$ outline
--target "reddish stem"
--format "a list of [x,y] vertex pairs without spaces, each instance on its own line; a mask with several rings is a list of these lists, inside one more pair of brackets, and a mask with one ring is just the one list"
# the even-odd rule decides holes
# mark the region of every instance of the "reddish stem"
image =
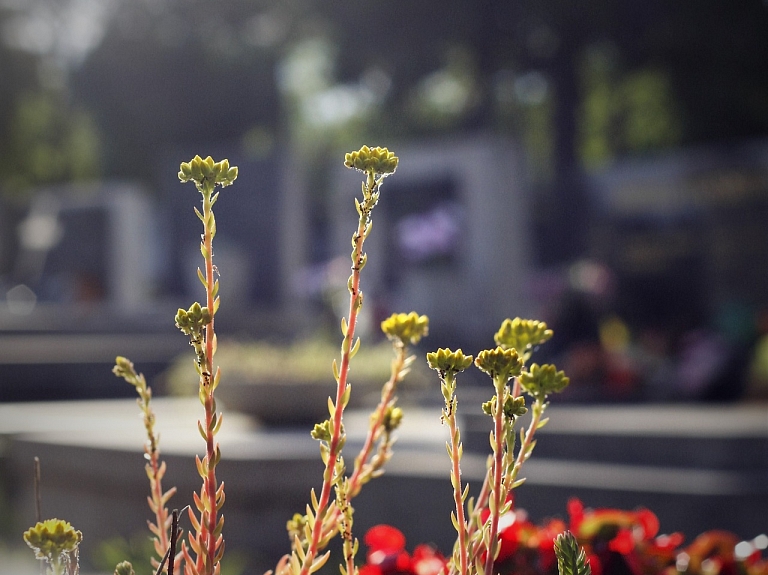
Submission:
[[497,395],[494,417],[494,439],[493,484],[491,494],[494,503],[490,507],[491,512],[489,517],[490,529],[486,559],[484,570],[485,575],[492,575],[496,549],[498,545],[498,526],[501,506],[503,502],[501,495],[503,472],[503,451],[502,447],[503,435],[503,421],[504,391],[505,385],[496,385]]
[[329,445],[329,457],[323,477],[323,483],[316,513],[315,522],[312,534],[299,575],[308,575],[318,551],[320,540],[324,530],[323,525],[330,497],[333,482],[334,468],[339,456],[340,450],[341,427],[343,415],[343,395],[346,389],[349,367],[351,345],[353,341],[359,310],[357,300],[359,293],[361,256],[365,230],[368,218],[360,217],[355,239],[352,279],[350,290],[350,304],[347,329],[342,350],[342,354],[333,420],[331,439]]

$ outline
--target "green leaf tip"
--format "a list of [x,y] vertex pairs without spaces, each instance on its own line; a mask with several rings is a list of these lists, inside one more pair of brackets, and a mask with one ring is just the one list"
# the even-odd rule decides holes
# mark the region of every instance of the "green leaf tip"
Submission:
[[415,312],[406,313],[395,313],[381,323],[381,328],[385,335],[391,340],[400,340],[404,346],[409,343],[414,345],[418,343],[420,339],[428,334],[429,319],[426,315],[419,315]]
[[554,544],[554,550],[557,558],[559,575],[591,575],[591,569],[584,550],[580,547],[576,538],[570,531],[566,531],[556,536]]
[[397,167],[399,159],[391,152],[386,148],[377,147],[371,148],[365,145],[359,150],[345,154],[345,166],[349,168],[354,169],[370,174],[378,175],[384,177],[393,174]]

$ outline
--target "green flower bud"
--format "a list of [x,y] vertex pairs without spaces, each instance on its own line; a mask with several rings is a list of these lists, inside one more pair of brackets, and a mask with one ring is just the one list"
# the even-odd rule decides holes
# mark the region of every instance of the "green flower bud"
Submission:
[[522,363],[515,349],[504,349],[500,346],[492,350],[486,350],[479,352],[475,362],[476,366],[493,378],[500,376],[507,380],[519,375],[522,369]]
[[558,371],[554,365],[548,364],[540,366],[537,364],[532,364],[528,372],[522,373],[520,377],[520,383],[523,388],[527,392],[534,397],[543,399],[547,394],[561,392],[568,385],[570,381],[563,371]]
[[391,432],[398,428],[402,420],[403,416],[403,412],[401,408],[397,407],[389,406],[386,411],[383,420],[383,425],[385,429],[389,432]]
[[546,323],[535,320],[529,320],[518,318],[513,319],[515,320],[505,319],[499,330],[494,336],[495,342],[500,346],[506,349],[512,348],[521,353],[535,346],[543,343],[550,339],[553,334],[552,330],[547,329]]
[[34,550],[36,558],[51,562],[58,561],[61,556],[73,552],[79,545],[82,539],[82,533],[71,526],[69,522],[57,519],[50,519],[38,523],[33,527],[24,532],[23,537],[24,541]]
[[113,575],[135,575],[135,572],[133,568],[131,563],[127,561],[124,561],[118,564],[117,564]]
[[356,169],[366,173],[370,173],[384,177],[394,173],[398,164],[398,158],[386,148],[377,147],[373,148],[364,145],[360,150],[345,154],[345,166],[349,168]]
[[322,422],[317,424],[316,423],[311,433],[311,438],[321,441],[330,442],[332,437],[331,430],[331,424],[330,420],[326,420]]
[[392,315],[381,323],[381,328],[390,340],[400,340],[404,345],[410,343],[414,345],[418,343],[420,339],[428,334],[428,317],[424,315],[419,316],[415,311],[408,314],[402,313]]
[[504,409],[504,413],[506,417],[513,420],[517,417],[524,415],[528,411],[523,397],[513,397],[508,395],[505,402]]
[[427,361],[431,369],[435,370],[444,375],[450,374],[454,375],[465,370],[472,364],[473,356],[466,356],[461,349],[453,351],[447,348],[441,348],[434,352],[427,353]]
[[236,167],[230,167],[228,159],[216,162],[209,156],[203,159],[198,155],[188,162],[182,162],[178,176],[181,182],[185,183],[189,181],[195,182],[196,186],[202,191],[204,183],[208,183],[212,187],[218,185],[225,187],[232,184],[237,177],[238,171]]
[[133,375],[135,373],[134,369],[134,365],[131,361],[126,358],[121,356],[116,357],[115,365],[112,370],[115,375],[119,377],[124,377]]

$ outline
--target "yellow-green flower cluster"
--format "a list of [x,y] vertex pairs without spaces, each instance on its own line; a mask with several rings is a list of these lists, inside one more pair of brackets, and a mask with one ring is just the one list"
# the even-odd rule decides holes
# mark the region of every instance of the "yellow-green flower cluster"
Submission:
[[[524,415],[527,411],[524,398],[520,396],[513,398],[511,394],[507,394],[503,408],[504,416],[509,419],[513,420],[520,416]],[[492,399],[482,404],[482,411],[488,415],[493,416],[495,411],[497,396],[494,396]]]
[[531,320],[516,318],[514,320],[506,319],[502,324],[499,330],[494,336],[495,342],[500,346],[506,349],[512,348],[521,353],[532,347],[542,344],[551,338],[553,334],[552,330],[547,329],[546,323],[535,320]]
[[117,564],[113,575],[135,575],[135,572],[131,563],[127,561],[124,561],[118,564]]
[[430,368],[437,371],[442,375],[454,375],[465,370],[472,364],[473,356],[469,355],[465,355],[461,349],[453,351],[447,348],[440,348],[435,352],[431,352],[427,354],[427,360]]
[[420,339],[428,334],[428,318],[425,314],[420,316],[415,312],[411,312],[407,314],[403,313],[395,313],[381,323],[381,328],[390,340],[399,340],[405,345],[409,343],[414,345],[418,343]]
[[393,406],[389,406],[385,412],[382,424],[386,431],[391,432],[398,428],[403,418],[403,412],[401,408]]
[[232,184],[238,175],[238,167],[230,167],[228,159],[216,162],[209,156],[203,160],[198,154],[191,161],[181,163],[178,175],[181,182],[185,183],[189,181],[194,181],[200,187],[206,182],[213,187],[217,185],[224,187]]
[[561,392],[569,383],[569,378],[565,376],[564,371],[558,371],[554,365],[548,364],[540,366],[537,364],[532,364],[528,372],[523,373],[519,379],[521,386],[532,396],[542,398],[551,393]]
[[58,562],[61,557],[74,551],[79,545],[82,539],[82,533],[74,529],[69,522],[53,518],[40,522],[23,533],[23,539],[34,551],[37,558],[51,562]]
[[398,164],[398,157],[396,156],[386,148],[377,147],[373,148],[364,145],[360,150],[345,154],[345,167],[352,168],[367,173],[371,173],[386,176],[395,172]]
[[207,307],[201,307],[199,303],[195,302],[188,310],[178,309],[175,319],[176,326],[186,335],[193,335],[201,330],[203,326],[207,325],[211,320],[210,312]]
[[522,367],[522,363],[515,349],[504,349],[500,346],[492,350],[486,350],[479,352],[475,362],[476,366],[493,378],[500,377],[506,381],[521,374]]

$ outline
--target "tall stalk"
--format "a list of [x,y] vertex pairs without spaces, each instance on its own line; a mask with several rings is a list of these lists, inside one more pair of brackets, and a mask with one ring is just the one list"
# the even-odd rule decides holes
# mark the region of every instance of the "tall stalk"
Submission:
[[[172,517],[166,505],[168,501],[176,492],[176,486],[167,491],[163,491],[162,480],[166,471],[166,463],[160,460],[159,437],[155,430],[155,415],[151,407],[152,390],[147,384],[144,375],[136,372],[133,363],[123,357],[118,356],[113,371],[115,375],[121,377],[128,383],[134,386],[139,396],[137,402],[142,412],[147,439],[144,450],[147,461],[145,467],[150,483],[150,495],[148,499],[148,504],[155,517],[155,522],[148,521],[148,526],[153,535],[154,548],[158,558],[152,557],[152,566],[157,570],[170,547],[170,532]],[[163,566],[163,572],[168,572],[168,568]]]
[[217,413],[214,392],[220,381],[220,369],[214,369],[213,358],[216,351],[216,337],[214,327],[214,317],[219,305],[219,281],[214,276],[218,272],[213,263],[213,242],[216,232],[216,225],[213,208],[219,194],[214,192],[216,186],[227,187],[237,178],[237,168],[229,166],[228,159],[215,163],[210,156],[203,160],[197,155],[191,162],[181,164],[179,177],[182,182],[193,181],[202,196],[202,213],[195,207],[195,213],[203,223],[204,231],[200,248],[204,261],[204,274],[198,267],[198,276],[206,291],[206,305],[202,308],[197,302],[188,310],[179,309],[176,318],[176,325],[189,337],[196,354],[196,365],[199,376],[199,398],[204,408],[204,423],[198,420],[198,429],[205,442],[206,450],[203,458],[196,457],[197,469],[203,481],[199,494],[194,494],[194,502],[199,514],[199,519],[190,506],[189,517],[195,532],[189,534],[189,543],[192,553],[183,544],[182,549],[186,575],[217,575],[220,570],[220,562],[224,552],[224,542],[222,534],[224,518],[219,512],[224,502],[224,485],[217,482],[216,467],[221,458],[220,449],[215,437],[222,423],[222,415]]
[[492,451],[491,478],[489,484],[488,508],[490,512],[483,529],[482,538],[486,552],[485,564],[481,567],[485,575],[492,575],[494,562],[498,553],[499,545],[499,519],[507,510],[509,504],[506,500],[508,493],[504,479],[513,465],[512,453],[514,442],[514,433],[513,424],[516,416],[526,411],[523,398],[513,398],[507,385],[510,380],[519,375],[522,369],[522,363],[515,349],[505,350],[499,347],[493,350],[486,350],[479,352],[474,364],[491,377],[496,393],[494,397],[483,405],[483,410],[493,418],[493,430],[490,436],[490,443]]
[[455,510],[452,514],[452,521],[457,533],[457,543],[454,550],[450,567],[451,571],[463,575],[467,575],[469,567],[469,527],[465,514],[464,503],[468,495],[469,484],[462,491],[460,462],[463,452],[457,420],[456,374],[464,370],[472,364],[473,357],[464,355],[461,349],[454,352],[446,348],[427,354],[428,365],[437,371],[441,381],[441,390],[445,403],[442,418],[443,423],[449,426],[450,440],[447,444],[447,449],[452,464],[450,476],[454,494]]
[[318,557],[319,552],[333,534],[326,531],[326,517],[330,509],[331,490],[343,481],[345,469],[341,453],[346,437],[343,427],[343,412],[349,400],[351,389],[348,380],[350,361],[359,348],[359,339],[354,339],[360,310],[363,304],[363,293],[360,288],[360,275],[367,262],[367,256],[363,250],[364,242],[371,230],[371,212],[378,202],[381,184],[384,178],[395,171],[398,161],[397,157],[385,148],[371,148],[364,146],[358,151],[345,154],[345,165],[363,172],[367,179],[362,185],[363,202],[356,198],[355,203],[359,218],[357,228],[352,237],[352,272],[348,281],[348,290],[350,295],[348,316],[341,321],[342,340],[340,365],[333,361],[333,374],[337,383],[335,399],[329,398],[329,419],[316,425],[311,435],[320,442],[321,457],[325,466],[319,499],[313,490],[311,494],[311,509],[308,505],[303,528],[303,537],[295,536],[290,559],[278,566],[278,574],[287,569],[294,575],[308,575],[320,569],[327,559],[328,553]]

